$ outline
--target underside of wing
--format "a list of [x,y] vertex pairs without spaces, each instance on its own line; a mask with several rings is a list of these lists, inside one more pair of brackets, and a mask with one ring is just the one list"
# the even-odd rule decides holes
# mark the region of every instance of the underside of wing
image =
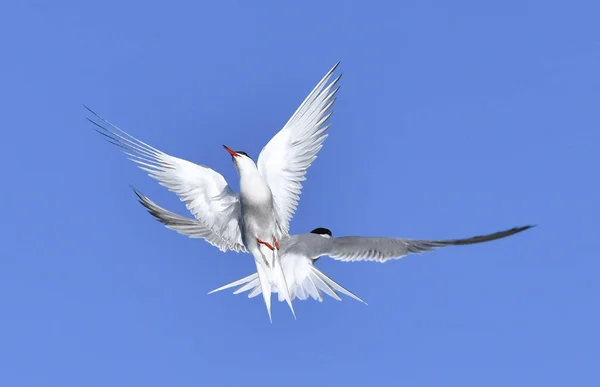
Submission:
[[384,262],[390,259],[397,259],[409,254],[419,253],[436,249],[441,247],[474,244],[491,241],[503,238],[519,233],[534,226],[524,226],[522,227],[517,227],[507,230],[485,235],[462,239],[442,240],[420,240],[393,238],[361,237],[356,237],[352,236],[346,237],[333,238],[329,240],[331,242],[323,242],[319,252],[322,255],[327,255],[334,259],[344,261],[373,261]]
[[223,251],[230,249],[237,252],[246,252],[245,246],[241,245],[230,246],[229,242],[225,240],[213,232],[197,220],[189,218],[176,214],[161,207],[137,190],[132,187],[140,202],[148,211],[154,217],[168,228],[179,233],[187,236],[191,238],[197,238],[206,240],[207,242]]
[[336,85],[340,77],[328,83],[338,65],[337,63],[316,86],[285,125],[269,142],[260,153],[258,161],[258,169],[267,182],[273,195],[274,205],[281,233],[286,236],[289,232],[289,222],[296,209],[307,170],[315,158],[327,136],[326,132],[329,127],[327,121],[332,113],[330,109],[335,101],[334,97],[338,89]]
[[199,222],[223,241],[220,248],[225,250],[229,249],[236,250],[243,244],[239,225],[240,219],[240,209],[239,196],[233,193],[222,175],[207,167],[195,164],[186,160],[171,156],[139,140],[111,123],[88,108],[88,110],[110,127],[104,126],[92,120],[88,120],[98,127],[97,131],[101,134],[111,143],[123,149],[130,159],[134,162],[151,177],[159,181],[159,183],[178,195],[186,204],[187,209],[194,215]]

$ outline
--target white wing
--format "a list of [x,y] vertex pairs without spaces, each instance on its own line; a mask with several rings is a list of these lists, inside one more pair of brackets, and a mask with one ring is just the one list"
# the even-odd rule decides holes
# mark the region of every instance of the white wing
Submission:
[[175,192],[186,205],[187,209],[214,235],[205,239],[216,246],[222,251],[230,250],[241,251],[244,245],[242,241],[239,223],[240,219],[240,205],[238,195],[233,193],[222,175],[207,167],[198,165],[188,161],[171,156],[139,140],[117,127],[86,107],[92,113],[115,130],[109,129],[91,120],[89,120],[99,128],[98,132],[105,136],[109,142],[122,148],[129,157],[134,162],[151,177],[157,180],[171,191]]
[[[166,227],[183,235],[193,238],[198,238],[203,239],[212,245],[217,247],[223,244],[223,239],[210,230],[196,219],[185,217],[162,208],[140,192],[132,187],[140,202],[148,211],[154,217]],[[233,250],[246,252],[245,246],[239,245]]]
[[257,165],[260,173],[266,181],[272,192],[276,216],[281,233],[286,236],[289,232],[289,222],[296,209],[307,169],[314,160],[327,136],[326,131],[329,127],[326,123],[331,114],[329,110],[335,101],[334,97],[338,89],[334,88],[340,77],[339,76],[331,83],[327,84],[339,63],[333,67],[317,85],[304,101],[282,129],[276,134],[262,150],[259,156]]

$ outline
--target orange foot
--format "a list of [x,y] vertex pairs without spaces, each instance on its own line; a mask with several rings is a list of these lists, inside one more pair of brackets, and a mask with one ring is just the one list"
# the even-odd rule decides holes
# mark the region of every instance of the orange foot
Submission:
[[280,251],[280,245],[275,236],[273,238],[274,244],[278,251],[279,249]]
[[269,249],[274,250],[273,246],[267,242],[265,242],[261,240],[258,238],[257,237],[257,242],[260,244],[262,244],[268,247]]

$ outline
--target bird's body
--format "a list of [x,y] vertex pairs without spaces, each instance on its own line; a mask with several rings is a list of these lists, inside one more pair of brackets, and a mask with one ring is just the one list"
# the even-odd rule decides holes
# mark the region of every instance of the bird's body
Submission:
[[240,174],[240,206],[242,214],[241,219],[241,226],[243,230],[242,239],[246,248],[252,251],[253,247],[266,246],[258,244],[257,238],[266,242],[271,242],[274,236],[281,239],[278,231],[277,222],[275,215],[271,190],[256,168]]
[[[285,276],[279,261],[277,249],[273,249],[275,242],[284,237],[281,232],[276,219],[272,193],[267,183],[254,164],[247,161],[243,163],[237,163],[240,176],[240,192],[239,197],[241,216],[240,226],[242,233],[242,241],[245,247],[254,257],[261,290],[270,318],[271,290],[273,284],[277,289],[288,288]],[[294,312],[289,295],[279,295],[289,301],[290,309]],[[262,245],[259,241],[267,242]]]
[[231,156],[240,177],[240,193],[234,193],[221,175],[212,169],[167,154],[139,140],[111,123],[88,108],[98,119],[108,124],[109,128],[90,120],[110,142],[124,149],[126,154],[153,178],[178,195],[202,227],[200,232],[192,236],[201,238],[218,247],[222,251],[250,252],[254,257],[265,303],[270,318],[270,299],[272,285],[281,291],[295,317],[282,268],[278,257],[279,239],[285,238],[289,232],[289,222],[297,206],[305,175],[327,136],[326,132],[329,127],[327,123],[337,90],[335,86],[340,77],[328,82],[339,63],[328,72],[311,92],[284,126],[263,148],[256,164],[246,153],[225,148]]
[[[322,245],[327,244],[326,237],[313,233],[291,235],[282,241],[280,253],[281,263],[287,282],[289,298],[293,299],[305,300],[310,297],[318,301],[323,301],[323,294],[327,294],[335,299],[340,300],[338,292],[346,295],[366,304],[363,300],[320,271],[315,265],[322,255],[315,253],[316,249],[324,250]],[[253,296],[260,294],[257,284],[257,274],[253,274],[245,284],[240,284],[239,293],[242,286],[247,286]],[[283,293],[277,288],[273,290],[278,294],[279,302],[284,300]]]
[[[305,300],[310,297],[319,301],[323,301],[323,294],[326,294],[340,301],[338,292],[344,294],[364,303],[364,301],[350,291],[346,289],[319,270],[315,265],[317,259],[310,258],[310,253],[305,252],[306,247],[301,244],[294,244],[294,242],[311,234],[300,234],[287,237],[281,240],[280,260],[287,283],[289,296],[291,300],[297,299],[301,300]],[[259,280],[258,272],[244,278],[221,287],[210,292],[210,294],[233,287],[239,287],[233,294],[238,294],[249,290],[249,298],[260,295],[262,291]],[[284,297],[277,287],[273,287],[273,292],[278,293],[278,297],[279,301],[283,301]]]
[[[347,262],[363,260],[381,262],[401,258],[409,254],[420,253],[442,247],[473,244],[486,242],[507,237],[531,228],[533,226],[524,226],[476,237],[448,240],[418,240],[401,238],[367,237],[352,236],[333,238],[329,230],[322,228],[315,229],[312,233],[291,235],[281,241],[280,257],[288,288],[283,290],[280,286],[272,290],[278,294],[279,301],[298,298],[303,301],[309,297],[319,301],[323,300],[322,293],[326,294],[337,300],[341,300],[337,292],[344,294],[364,303],[360,298],[324,274],[314,266],[315,262],[324,256]],[[256,273],[242,279],[213,290],[208,294],[230,288],[240,287],[233,293],[237,294],[250,290],[249,297],[258,296],[262,291],[259,285],[258,274]]]
[[479,243],[502,238],[526,230],[528,226],[472,238],[449,240],[417,240],[398,238],[354,237],[333,238],[329,230],[320,228],[308,234],[289,235],[289,223],[296,209],[307,170],[317,156],[327,136],[328,122],[337,89],[335,86],[340,76],[328,83],[337,63],[315,87],[284,126],[263,148],[256,163],[245,153],[224,147],[230,154],[240,177],[240,192],[234,194],[222,175],[209,168],[169,155],[139,140],[92,112],[112,129],[103,126],[93,121],[108,141],[122,148],[139,167],[179,196],[196,219],[186,218],[163,209],[136,191],[141,203],[160,221],[169,228],[193,238],[201,238],[223,251],[249,252],[253,255],[257,272],[247,277],[224,286],[214,291],[240,286],[235,293],[250,290],[250,298],[262,293],[270,320],[271,292],[278,292],[280,302],[286,300],[293,314],[292,298],[304,299],[311,297],[321,301],[323,293],[340,300],[338,292],[363,301],[318,270],[313,264],[323,255],[342,261],[368,260],[382,262],[409,254],[432,250],[439,247]]
[[[298,299],[304,300],[310,297],[319,301],[323,301],[323,293],[337,300],[341,300],[338,292],[362,302],[364,301],[316,268],[315,264],[322,256],[328,256],[336,260],[347,262],[358,261],[368,261],[383,262],[404,257],[409,254],[415,254],[434,250],[441,247],[465,245],[487,242],[507,237],[527,230],[533,226],[523,226],[484,235],[467,238],[442,240],[422,240],[402,238],[347,236],[334,238],[330,230],[323,228],[318,228],[309,233],[284,236],[280,241],[279,256],[287,287],[275,286],[272,291],[278,293],[279,301]],[[184,235],[191,236],[202,234],[203,226],[195,220],[175,214],[159,206],[141,193],[136,191],[141,204],[158,220],[167,227]],[[234,294],[250,291],[248,297],[254,297],[262,293],[260,271],[212,291],[208,294],[231,288],[238,287]]]

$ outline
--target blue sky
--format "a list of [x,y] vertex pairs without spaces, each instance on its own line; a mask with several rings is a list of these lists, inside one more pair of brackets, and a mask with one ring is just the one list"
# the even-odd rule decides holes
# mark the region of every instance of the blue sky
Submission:
[[[597,234],[599,214],[597,167],[600,160],[600,47],[597,2],[514,1],[300,2],[88,2],[39,0],[2,2],[0,28],[3,56],[0,66],[1,102],[3,117],[2,257],[0,264],[0,386],[221,386],[234,385],[527,386],[597,386],[600,361]],[[369,302],[369,307],[352,300],[296,303],[297,322],[284,304],[274,304],[271,326],[261,299],[206,292],[254,271],[251,256],[220,252],[205,243],[175,234],[155,222],[135,200],[130,183],[162,205],[185,215],[185,209],[175,196],[144,175],[115,148],[102,141],[85,118],[84,103],[133,134],[164,151],[216,169],[238,190],[237,174],[221,143],[256,156],[326,71],[339,59],[343,75],[328,140],[309,172],[292,230],[295,234],[326,226],[335,234],[435,238],[465,237],[531,223],[539,227],[508,239],[475,246],[449,248],[384,264],[319,261],[319,268]]]

